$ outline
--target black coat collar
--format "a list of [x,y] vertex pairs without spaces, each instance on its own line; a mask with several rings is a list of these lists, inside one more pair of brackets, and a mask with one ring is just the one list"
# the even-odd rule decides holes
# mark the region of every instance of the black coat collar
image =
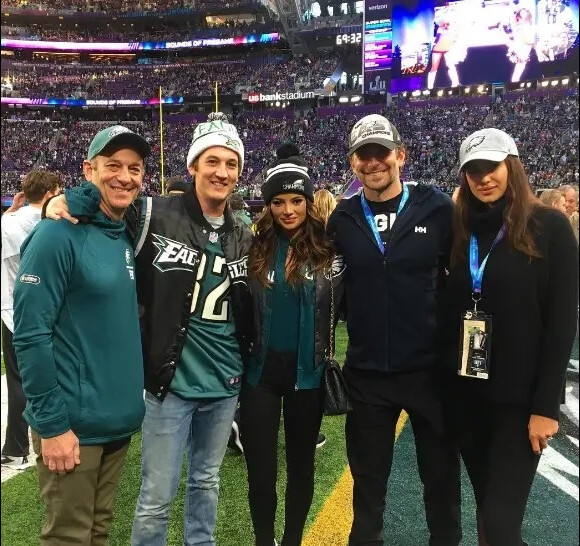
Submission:
[[[198,199],[195,190],[195,185],[191,184],[187,191],[183,195],[183,202],[187,213],[191,220],[197,224],[205,227],[213,231],[214,229],[204,216]],[[232,231],[234,227],[234,220],[230,208],[227,204],[224,210],[224,223],[223,230],[226,232]]]

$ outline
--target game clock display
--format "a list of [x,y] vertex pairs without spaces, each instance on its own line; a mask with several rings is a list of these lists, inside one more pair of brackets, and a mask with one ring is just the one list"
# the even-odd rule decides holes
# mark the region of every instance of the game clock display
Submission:
[[356,32],[358,33],[341,34],[337,35],[335,41],[335,45],[339,46],[343,45],[360,44],[362,41],[362,32]]

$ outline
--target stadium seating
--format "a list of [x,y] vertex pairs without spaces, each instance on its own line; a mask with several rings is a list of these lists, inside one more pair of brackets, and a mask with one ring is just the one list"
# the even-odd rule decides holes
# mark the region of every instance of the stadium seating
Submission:
[[[455,104],[447,104],[437,101],[384,108],[377,106],[365,107],[381,112],[394,122],[403,137],[409,153],[403,178],[435,185],[450,193],[458,180],[456,166],[459,144],[466,135],[483,126],[499,127],[514,135],[533,185],[538,188],[554,187],[566,183],[578,183],[578,89],[557,93],[531,93],[515,95],[495,104],[482,105],[465,100]],[[354,120],[363,115],[360,108],[325,108],[295,113],[283,109],[242,113],[234,120],[246,145],[246,165],[239,184],[247,198],[259,198],[262,169],[273,160],[276,147],[285,140],[296,141],[310,164],[313,178],[317,187],[329,186],[337,192],[351,177],[347,157],[346,136]],[[99,126],[77,119],[69,112],[52,111],[49,122],[38,115],[14,114],[11,119],[2,119],[3,142],[2,153],[2,195],[10,195],[18,191],[21,176],[34,165],[61,172],[66,185],[75,185],[81,179],[81,164],[91,138]],[[186,115],[166,116],[164,127],[164,176],[180,175],[187,177],[185,159],[194,125],[205,115]],[[130,123],[153,143],[154,151],[148,165],[144,191],[150,195],[160,192],[159,137],[159,124],[149,111]],[[106,111],[100,112],[103,122],[117,123],[119,114]]]
[[13,88],[12,96],[31,98],[77,98],[100,99],[108,98],[127,99],[150,98],[158,95],[159,86],[163,86],[165,96],[203,96],[212,95],[217,81],[220,94],[234,94],[239,87],[251,90],[272,92],[294,90],[297,85],[307,88],[321,88],[325,78],[331,74],[338,62],[337,56],[330,55],[323,59],[311,59],[307,57],[288,59],[278,54],[265,57],[251,57],[237,60],[214,58],[210,61],[201,59],[197,62],[156,65],[126,65],[116,66],[100,65],[23,63],[25,62],[2,63],[2,79],[9,77]]

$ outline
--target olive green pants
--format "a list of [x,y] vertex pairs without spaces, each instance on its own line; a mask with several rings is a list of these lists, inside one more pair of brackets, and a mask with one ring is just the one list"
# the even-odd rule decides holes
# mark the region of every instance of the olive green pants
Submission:
[[129,443],[110,453],[105,453],[102,445],[80,446],[80,463],[71,473],[59,474],[49,471],[42,458],[40,437],[34,430],[31,433],[34,450],[37,455],[36,459],[40,491],[40,495],[45,505],[46,519],[41,532],[41,546],[63,546],[67,545],[90,546],[106,546],[113,516],[113,506],[115,490],[120,478]]

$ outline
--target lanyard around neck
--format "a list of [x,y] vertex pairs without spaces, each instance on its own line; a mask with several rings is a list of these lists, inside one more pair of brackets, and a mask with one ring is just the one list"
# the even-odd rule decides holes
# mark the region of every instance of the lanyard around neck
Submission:
[[[361,203],[366,220],[371,230],[379,248],[382,254],[384,254],[385,250],[383,242],[377,228],[376,221],[364,194],[364,188],[361,194]],[[397,210],[397,218],[403,209],[409,197],[409,190],[407,185],[403,184],[403,187],[401,200]],[[392,225],[389,227],[392,229]]]
[[479,266],[479,258],[478,241],[476,236],[472,234],[470,238],[469,252],[470,270],[472,281],[472,298],[476,305],[481,298],[481,291],[483,275],[488,259],[494,247],[504,238],[506,229],[505,224],[503,224],[496,236],[488,253]]

